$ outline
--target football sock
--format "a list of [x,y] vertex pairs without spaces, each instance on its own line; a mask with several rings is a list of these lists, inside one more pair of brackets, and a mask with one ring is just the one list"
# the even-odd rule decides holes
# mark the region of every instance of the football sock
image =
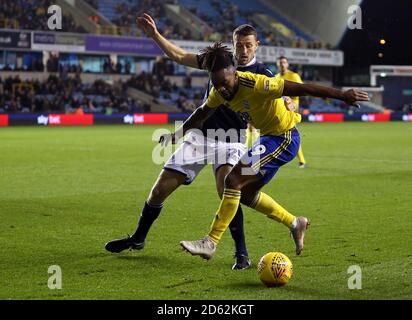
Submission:
[[304,159],[303,151],[301,145],[300,145],[297,156],[298,158],[299,163],[301,163],[305,164],[306,162],[305,157]]
[[251,148],[253,144],[253,139],[252,134],[253,136],[252,130],[249,128],[247,128],[246,131],[246,143],[245,143],[247,148]]
[[237,211],[232,221],[230,222],[229,227],[232,237],[235,243],[236,255],[237,256],[243,255],[248,257],[248,253],[246,247],[244,231],[243,216],[243,212],[241,206],[239,206]]
[[226,189],[225,187],[219,209],[214,219],[209,233],[209,237],[217,244],[220,240],[223,234],[228,227],[229,223],[231,222],[237,211],[239,206],[241,195],[241,191],[232,189]]
[[245,144],[247,148],[252,148],[252,147],[259,138],[260,137],[259,132],[259,131],[255,129],[251,129],[249,127],[246,131],[246,142]]
[[138,223],[137,229],[131,237],[132,241],[137,243],[141,243],[145,241],[147,235],[153,223],[158,217],[164,204],[158,205],[154,205],[150,204],[146,201],[142,210]]
[[265,214],[268,217],[277,221],[283,224],[289,228],[291,228],[294,221],[296,217],[290,213],[275,201],[268,195],[262,192],[260,192],[255,202],[250,206],[260,212]]

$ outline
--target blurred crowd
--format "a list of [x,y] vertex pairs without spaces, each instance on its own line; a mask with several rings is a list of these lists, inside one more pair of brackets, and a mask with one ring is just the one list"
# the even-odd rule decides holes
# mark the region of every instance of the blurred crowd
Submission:
[[124,64],[119,61],[116,62],[118,63],[114,63],[111,59],[106,59],[103,65],[103,73],[116,74],[130,74],[131,72],[131,66],[129,62],[124,63]]
[[[147,12],[156,18],[159,31],[166,37],[171,39],[184,40],[217,41],[230,42],[233,30],[241,23],[255,24],[250,20],[252,15],[249,9],[241,9],[229,0],[209,0],[211,6],[219,17],[219,23],[216,23],[216,18],[209,15],[197,6],[190,6],[186,8],[205,23],[200,26],[201,33],[191,32],[194,28],[177,23],[167,17],[164,4],[179,4],[179,0],[141,0],[135,1],[123,0],[115,3],[116,17],[111,21],[118,27],[117,31],[119,35],[132,35],[143,36],[141,30],[136,28],[136,15],[143,12]],[[49,30],[47,25],[48,17],[47,8],[54,3],[50,0],[1,0],[0,21],[4,22],[0,27],[34,30]],[[299,37],[287,40],[274,31],[262,30],[258,29],[260,40],[263,45],[280,46],[288,45],[297,48],[320,49],[331,49],[331,45],[318,40],[307,42]],[[62,31],[83,33],[87,31],[81,26],[76,24],[72,16],[63,12]],[[99,0],[86,0],[94,8],[99,9]],[[99,25],[99,16],[92,16],[91,19]],[[192,26],[196,23],[192,21]],[[103,34],[106,29],[102,29]]]
[[183,86],[178,86],[174,83],[171,82],[167,76],[173,75],[173,65],[165,63],[165,59],[159,57],[153,67],[152,72],[147,73],[143,72],[130,78],[126,85],[142,91],[150,95],[154,98],[153,102],[164,102],[177,107],[182,112],[192,112],[196,107],[200,105],[203,99],[205,88],[196,88],[192,87],[192,78],[190,75],[186,75],[183,80]]
[[236,18],[241,14],[238,7],[227,0],[211,0],[210,3],[211,5],[219,15],[219,23],[216,23],[216,18],[212,17],[202,10],[195,6],[189,7],[188,8],[191,12],[205,22],[210,26],[213,26],[213,31],[211,32],[205,31],[203,34],[203,39],[198,39],[205,41],[215,41],[232,42],[232,33],[236,26]]
[[[17,75],[0,80],[0,106],[3,106],[0,112],[44,112],[49,111],[70,112],[79,107],[86,112],[129,112],[138,110],[149,111],[151,106],[129,98],[127,92],[127,88],[131,87],[146,93],[152,97],[151,102],[175,106],[182,112],[191,112],[203,102],[205,88],[192,86],[192,77],[190,73],[182,74],[180,70],[175,70],[175,64],[167,58],[159,57],[153,62],[151,70],[140,71],[136,74],[130,73],[130,63],[114,63],[109,57],[105,60],[102,70],[104,74],[130,74],[129,78],[120,82],[110,85],[102,80],[97,81],[90,85],[81,82],[81,75],[84,71],[81,65],[70,65],[61,63],[57,54],[51,53],[45,67],[37,59],[33,59],[38,67],[33,66],[33,70],[44,70],[55,73],[44,82],[38,80],[22,81]],[[318,68],[298,66],[297,71],[304,81],[322,81]]]
[[85,112],[109,114],[115,113],[136,112],[150,111],[150,106],[138,100],[131,99],[127,94],[127,84],[121,81],[113,84],[109,84],[102,80],[97,80],[93,83],[83,85],[79,75],[63,77],[62,76],[50,75],[46,80],[42,82],[38,80],[22,80],[17,76],[4,79],[0,78],[0,113],[49,112],[72,113],[79,109]]
[[[6,63],[1,70],[8,71],[45,71],[58,74],[49,76],[46,81],[32,80],[21,80],[18,76],[0,77],[0,112],[73,112],[80,109],[86,112],[95,112],[109,114],[115,112],[150,112],[150,104],[130,98],[127,93],[127,87],[135,88],[152,96],[154,103],[164,103],[176,106],[183,112],[190,112],[202,102],[205,88],[192,87],[192,79],[190,75],[184,76],[184,86],[178,86],[170,81],[170,75],[174,75],[174,65],[167,59],[157,58],[150,72],[140,72],[136,75],[132,75],[130,62],[119,61],[115,62],[108,58],[104,61],[101,72],[108,74],[128,74],[132,76],[126,81],[120,81],[110,84],[102,80],[98,80],[90,84],[82,83],[80,73],[89,71],[83,69],[81,64],[70,64],[56,53],[51,53],[46,62],[34,55],[22,65],[12,66]],[[239,23],[255,24],[250,20],[251,12],[243,10],[228,0],[208,0],[219,17],[219,23],[216,23],[216,17],[211,17],[197,6],[186,8],[204,22],[201,33],[197,35],[192,32],[194,28],[185,28],[166,17],[165,4],[178,4],[179,0],[122,0],[115,3],[116,17],[113,21],[118,27],[136,29],[136,14],[146,12],[155,17],[159,31],[166,37],[172,39],[231,42],[232,32]],[[0,21],[11,23],[10,27],[25,29],[48,30],[47,23],[48,17],[47,8],[54,3],[50,0],[1,0]],[[276,33],[258,29],[259,39],[263,45],[279,46],[290,45],[297,48],[330,49],[330,46],[319,41],[306,42],[303,38],[296,37],[291,43],[285,44],[285,40]],[[72,16],[64,13],[63,18],[63,31],[68,32],[86,32],[83,28],[76,25]],[[319,75],[315,69],[304,69],[299,71],[304,80],[319,81]],[[98,8],[99,0],[87,0],[93,7]]]
[[324,43],[324,42],[320,40],[306,41],[300,37],[296,37],[293,41],[291,45],[294,48],[314,49],[322,49],[331,50],[333,49],[330,43]]
[[[143,36],[141,30],[136,28],[136,15],[140,13],[145,12],[156,18],[157,25],[160,32],[167,38],[181,40],[216,41],[231,42],[233,30],[241,23],[248,23],[253,25],[255,23],[251,19],[252,15],[249,8],[241,9],[229,0],[209,0],[211,5],[219,19],[219,23],[216,23],[216,17],[210,15],[198,6],[190,5],[186,7],[189,11],[200,19],[200,33],[190,32],[198,27],[192,19],[190,22],[190,27],[185,27],[181,24],[176,23],[167,17],[165,9],[165,4],[179,4],[179,0],[144,0],[134,1],[124,0],[116,3],[116,17],[111,21],[119,27],[118,32],[121,35],[129,34],[134,35]],[[331,49],[330,45],[318,40],[307,42],[303,38],[287,39],[282,37],[275,31],[262,30],[258,28],[258,31],[261,44],[275,46],[290,46],[298,48],[319,49]],[[98,0],[87,0],[96,9],[100,8]]]
[[[48,17],[50,16],[47,12],[48,7],[56,3],[50,0],[1,0],[0,3],[1,7],[0,14],[0,20],[5,22],[4,28],[9,28],[33,30],[39,30],[50,31],[47,25]],[[71,14],[62,14],[62,29],[59,31],[69,32],[85,33],[86,31],[82,26],[76,25]]]
[[[53,112],[72,113],[79,109],[87,113],[100,113],[104,114],[138,112],[150,112],[151,103],[161,103],[176,106],[183,112],[191,112],[202,102],[205,88],[198,88],[192,87],[192,79],[190,75],[184,77],[183,86],[178,86],[170,81],[168,76],[173,75],[173,64],[168,63],[162,58],[158,58],[151,72],[143,72],[132,76],[126,81],[119,80],[111,84],[99,79],[90,84],[82,83],[80,70],[73,67],[73,73],[69,74],[70,68],[58,68],[59,73],[49,75],[45,81],[35,80],[21,80],[19,75],[8,77],[4,79],[0,78],[0,113]],[[131,98],[128,94],[128,87],[137,89],[153,97],[150,103]],[[46,67],[52,69],[56,67],[55,63],[50,62]]]

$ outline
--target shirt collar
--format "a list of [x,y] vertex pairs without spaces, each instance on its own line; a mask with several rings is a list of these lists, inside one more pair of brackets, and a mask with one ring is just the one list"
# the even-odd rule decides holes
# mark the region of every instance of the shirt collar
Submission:
[[248,64],[244,65],[237,65],[240,67],[248,67],[256,63],[256,56],[253,57],[253,58]]

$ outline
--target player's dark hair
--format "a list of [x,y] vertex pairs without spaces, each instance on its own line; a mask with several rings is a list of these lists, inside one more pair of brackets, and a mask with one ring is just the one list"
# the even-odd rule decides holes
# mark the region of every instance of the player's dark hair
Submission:
[[256,29],[252,26],[248,24],[244,24],[239,26],[233,31],[233,37],[237,35],[239,36],[243,36],[254,35],[257,40],[257,33]]
[[279,61],[283,59],[286,59],[284,60],[288,61],[287,57],[283,56],[281,56],[278,58],[278,62]]
[[209,72],[215,72],[230,66],[235,66],[233,55],[231,51],[228,47],[224,45],[220,42],[215,42],[213,45],[209,46],[202,50],[201,49],[201,54],[204,55],[203,63],[202,68],[207,70]]

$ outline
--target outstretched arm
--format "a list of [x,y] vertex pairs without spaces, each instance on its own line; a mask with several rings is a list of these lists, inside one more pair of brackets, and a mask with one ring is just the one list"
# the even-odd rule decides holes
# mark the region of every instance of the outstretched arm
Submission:
[[169,58],[180,64],[190,67],[195,68],[199,68],[196,54],[186,52],[185,50],[175,45],[171,42],[162,36],[157,29],[156,24],[152,17],[149,14],[145,13],[136,19],[137,25],[143,29],[147,36],[152,38],[164,52]]
[[165,146],[170,142],[175,143],[176,141],[176,137],[183,137],[187,131],[191,129],[200,128],[205,120],[215,111],[215,109],[208,107],[206,103],[197,108],[189,117],[183,124],[182,126],[177,129],[175,133],[162,135],[159,140],[159,144],[160,143]]
[[284,83],[283,96],[314,96],[324,98],[332,98],[344,101],[349,105],[360,107],[355,103],[358,101],[370,101],[367,93],[363,91],[352,89],[345,91],[329,87],[313,84],[301,84],[285,80]]

